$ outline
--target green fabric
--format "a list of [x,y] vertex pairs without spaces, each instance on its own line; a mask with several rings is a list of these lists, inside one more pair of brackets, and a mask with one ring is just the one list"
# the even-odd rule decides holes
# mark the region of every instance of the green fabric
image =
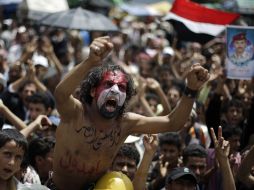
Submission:
[[206,101],[208,97],[209,93],[211,89],[211,87],[209,85],[205,84],[202,89],[201,89],[197,100],[199,101],[197,102],[201,102],[199,103],[205,104]]

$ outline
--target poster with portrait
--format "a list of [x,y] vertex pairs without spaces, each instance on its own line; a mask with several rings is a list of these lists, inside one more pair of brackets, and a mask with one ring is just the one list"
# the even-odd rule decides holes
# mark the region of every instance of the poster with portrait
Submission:
[[227,74],[227,78],[235,79],[239,79],[250,80],[254,75],[254,27],[231,26],[230,26],[228,26],[226,31],[227,37],[227,55],[226,60]]

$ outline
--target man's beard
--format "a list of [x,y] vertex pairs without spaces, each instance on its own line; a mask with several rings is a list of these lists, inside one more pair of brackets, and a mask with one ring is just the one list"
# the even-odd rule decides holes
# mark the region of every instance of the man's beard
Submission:
[[113,119],[111,118],[118,117],[120,115],[120,111],[122,107],[123,106],[116,106],[114,110],[115,111],[108,111],[106,107],[106,103],[104,103],[99,109],[100,114],[104,117],[108,119]]

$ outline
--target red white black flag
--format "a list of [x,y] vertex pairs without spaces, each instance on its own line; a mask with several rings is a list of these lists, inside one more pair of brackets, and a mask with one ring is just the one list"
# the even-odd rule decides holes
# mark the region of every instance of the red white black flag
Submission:
[[192,2],[189,0],[175,0],[173,4],[172,8],[168,14],[162,19],[165,20],[174,20],[180,22],[186,26],[189,30],[195,33],[199,33],[206,34],[213,36],[216,36],[226,29],[226,25],[230,24],[239,18],[239,14],[230,13],[205,7],[197,3]]

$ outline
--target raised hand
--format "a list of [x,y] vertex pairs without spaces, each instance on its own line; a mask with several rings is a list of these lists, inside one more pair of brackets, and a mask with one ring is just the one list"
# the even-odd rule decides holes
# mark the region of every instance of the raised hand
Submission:
[[37,47],[36,43],[32,42],[28,43],[27,43],[25,47],[25,53],[30,54],[34,53],[37,48]]
[[160,86],[159,82],[152,78],[148,78],[146,79],[147,83],[147,86],[151,89],[155,90],[159,88]]
[[164,162],[163,163],[163,159],[164,155],[161,155],[159,159],[160,172],[160,176],[162,177],[166,177],[167,173],[168,173],[168,169],[169,163],[168,161]]
[[146,96],[145,95],[146,90],[147,86],[147,82],[146,79],[140,76],[137,77],[138,85],[138,94],[139,98],[142,97]]
[[211,136],[214,143],[216,155],[216,159],[217,158],[219,162],[223,159],[228,159],[230,149],[230,145],[228,141],[224,140],[223,136],[222,135],[222,130],[221,126],[219,126],[218,131],[218,140],[217,138],[213,129],[213,128],[210,129],[211,133]]
[[41,130],[45,130],[52,125],[52,123],[46,115],[39,115],[33,122],[37,127],[37,129]]
[[204,83],[210,78],[210,74],[209,74],[207,69],[203,68],[199,63],[193,64],[190,70],[187,75],[187,86],[192,90],[199,90]]
[[89,58],[98,64],[98,62],[102,61],[105,57],[106,58],[113,48],[113,45],[111,41],[110,43],[110,37],[108,36],[103,36],[105,37],[100,37],[93,40],[92,44],[90,46],[90,51]]
[[42,45],[41,49],[42,47],[42,51],[47,55],[49,55],[55,52],[54,51],[52,44],[50,42],[46,42]]
[[28,59],[27,62],[28,65],[27,74],[28,79],[34,81],[34,80],[36,76],[36,72],[35,67],[32,61],[33,60]]
[[145,149],[145,154],[147,154],[154,155],[154,154],[156,151],[158,147],[159,142],[158,140],[158,136],[154,134],[153,134],[149,136],[147,135],[146,134],[143,138],[143,142]]

